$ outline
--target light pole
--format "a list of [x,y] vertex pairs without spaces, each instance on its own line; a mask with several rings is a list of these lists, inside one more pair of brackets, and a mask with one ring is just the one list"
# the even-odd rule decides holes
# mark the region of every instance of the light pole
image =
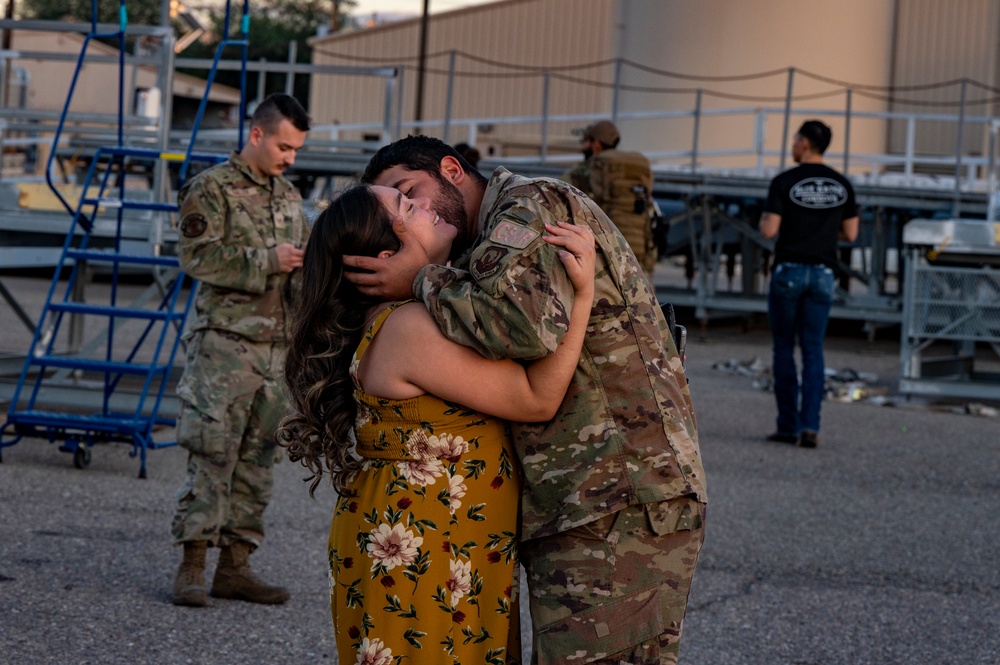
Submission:
[[415,111],[414,115],[415,125],[414,133],[421,134],[419,124],[422,119],[423,107],[424,82],[426,63],[427,37],[429,18],[429,4],[430,0],[423,0],[423,9],[420,28],[418,67],[416,89]]
[[[10,83],[12,71],[11,58],[4,58],[3,85],[3,89],[0,93],[0,106],[6,107],[8,103]],[[3,36],[1,48],[6,51],[10,50],[12,46],[12,30],[8,29],[3,31]],[[8,0],[4,16],[8,20],[13,19],[15,7],[15,0]]]

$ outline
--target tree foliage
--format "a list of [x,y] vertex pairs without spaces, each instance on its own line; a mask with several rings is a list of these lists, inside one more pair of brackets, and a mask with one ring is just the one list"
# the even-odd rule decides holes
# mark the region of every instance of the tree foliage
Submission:
[[[22,0],[22,10],[25,18],[45,20],[90,22],[93,15],[93,0]],[[161,7],[160,0],[127,0],[126,7],[129,22],[133,24],[148,25],[158,25],[160,21]],[[117,24],[119,19],[119,0],[97,0],[98,22]]]
[[[272,62],[288,62],[291,42],[297,42],[296,62],[311,63],[312,55],[307,40],[318,33],[321,27],[330,25],[334,0],[268,0],[251,3],[248,59],[251,63],[263,59]],[[214,36],[210,43],[198,43],[189,48],[183,55],[194,57],[212,57],[224,33],[226,15],[221,11],[212,15],[211,31]],[[284,75],[270,73],[266,77],[264,95],[285,90]],[[292,93],[305,104],[309,99],[309,76],[298,75]],[[240,4],[234,3],[237,7],[231,12],[229,35],[232,40],[240,37]],[[235,87],[239,87],[239,73],[234,71],[219,71],[217,81]],[[258,77],[252,73],[247,80],[247,99],[254,99],[257,95]],[[225,59],[239,58],[239,51],[233,47],[224,54]],[[341,0],[337,3],[342,9],[355,3],[349,0]]]

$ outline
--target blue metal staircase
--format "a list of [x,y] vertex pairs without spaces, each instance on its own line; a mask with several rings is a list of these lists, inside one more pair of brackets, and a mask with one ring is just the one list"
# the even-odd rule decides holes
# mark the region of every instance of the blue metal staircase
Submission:
[[[241,90],[239,143],[242,148],[246,64],[249,26],[249,0],[244,0],[240,39],[229,39],[230,7],[227,0],[224,38],[217,49],[186,154],[126,147],[123,137],[126,11],[125,0],[119,0],[119,30],[100,34],[97,22],[97,0],[92,0],[91,32],[85,38],[53,143],[58,142],[90,41],[101,38],[117,38],[119,45],[118,145],[98,149],[89,166],[78,202],[70,204],[51,180],[54,151],[50,154],[47,172],[48,184],[72,218],[47,297],[0,433],[0,451],[27,437],[63,442],[60,449],[72,453],[77,468],[89,466],[93,444],[108,442],[131,443],[131,455],[140,457],[139,478],[146,478],[146,450],[174,446],[177,442],[156,442],[152,435],[157,428],[174,426],[175,419],[159,415],[186,321],[197,291],[197,283],[184,277],[176,256],[159,255],[158,244],[150,255],[123,252],[122,225],[128,215],[149,215],[152,223],[178,210],[177,203],[126,198],[127,165],[136,162],[179,162],[182,180],[191,163],[218,163],[228,155],[195,153],[193,148],[217,66],[225,47],[241,46],[243,69]],[[124,271],[156,270],[165,281],[159,302],[122,304],[118,281]],[[98,409],[45,409],[45,388],[68,380],[92,386],[100,395]],[[64,325],[65,317],[97,321],[103,328],[98,345],[90,345],[82,352],[59,353],[58,341],[71,325]],[[98,305],[81,301],[77,296],[89,266],[98,265],[111,272],[108,302]],[[94,231],[98,224],[107,225],[113,216],[115,232],[112,242],[97,242]],[[139,326],[138,336],[127,339],[123,328]],[[69,274],[65,284],[60,287],[61,277]],[[125,411],[122,403],[135,404]]]

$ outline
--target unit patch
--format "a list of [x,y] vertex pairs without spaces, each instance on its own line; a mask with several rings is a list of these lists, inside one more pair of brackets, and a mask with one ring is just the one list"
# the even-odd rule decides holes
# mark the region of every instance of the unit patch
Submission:
[[195,213],[187,215],[182,221],[181,226],[181,231],[185,238],[196,238],[201,236],[207,229],[207,222],[204,216],[200,214]]
[[484,251],[482,255],[471,267],[471,271],[476,280],[480,280],[490,276],[498,270],[501,264],[501,260],[508,254],[509,249],[502,247],[491,246]]
[[496,243],[517,249],[523,249],[541,235],[536,231],[527,227],[521,226],[505,220],[500,222],[493,230],[490,235],[490,240]]

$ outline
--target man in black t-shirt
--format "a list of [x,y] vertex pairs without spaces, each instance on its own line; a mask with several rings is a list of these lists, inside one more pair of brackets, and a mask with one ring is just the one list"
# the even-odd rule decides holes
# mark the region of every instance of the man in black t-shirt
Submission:
[[[834,292],[838,240],[855,241],[860,223],[854,192],[849,180],[823,163],[823,155],[831,140],[831,129],[817,119],[804,122],[794,138],[792,148],[793,157],[798,166],[772,179],[759,230],[767,238],[778,236],[775,248],[775,267],[772,273],[768,299],[768,311],[773,340],[772,367],[778,414],[776,431],[766,438],[771,441],[795,444],[810,448],[817,447],[825,377],[823,343]],[[801,390],[794,355],[796,340],[801,348],[802,362]]]

